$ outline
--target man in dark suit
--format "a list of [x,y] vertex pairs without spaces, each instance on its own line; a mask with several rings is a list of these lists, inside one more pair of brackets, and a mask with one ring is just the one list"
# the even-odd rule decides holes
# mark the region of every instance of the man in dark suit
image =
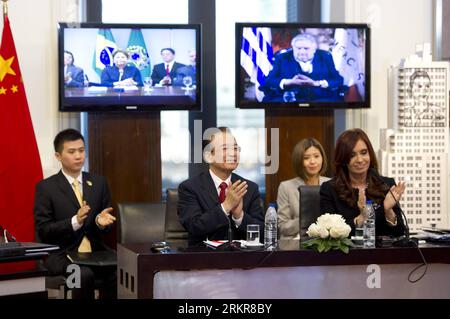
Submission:
[[153,82],[155,86],[172,85],[173,80],[176,76],[178,69],[185,66],[185,65],[174,61],[175,57],[175,50],[171,48],[164,48],[160,51],[163,62],[164,63],[156,64],[153,68],[151,77]]
[[[338,101],[343,100],[342,88],[343,82],[343,78],[336,69],[332,56],[330,52],[318,49],[316,40],[313,35],[307,33],[303,33],[294,37],[291,42],[292,48],[275,56],[272,69],[264,80],[264,84],[260,86],[260,90],[264,92],[263,102],[291,102],[314,101]],[[295,93],[295,100],[283,100],[283,94],[288,91]]]
[[66,87],[84,87],[85,85],[85,80],[84,73],[83,69],[74,65],[74,59],[73,54],[69,51],[64,51],[64,82]]
[[256,184],[232,172],[238,167],[240,149],[229,129],[222,127],[216,130],[204,144],[204,158],[209,164],[209,170],[187,180],[180,184],[178,190],[179,197],[178,206],[178,211],[180,222],[188,232],[189,245],[194,245],[206,240],[219,240],[228,239],[228,231],[230,223],[234,239],[246,239],[246,228],[248,224],[260,224],[261,239],[264,221],[263,212],[260,202],[260,194]]
[[[105,250],[101,240],[101,233],[109,230],[115,219],[111,214],[111,197],[107,183],[104,177],[91,174],[81,171],[85,160],[85,149],[84,138],[78,131],[70,129],[59,132],[54,140],[55,156],[63,164],[60,172],[38,183],[36,188],[34,212],[37,235],[40,240],[45,243],[58,245],[60,249],[48,257],[44,264],[52,275],[62,274],[67,276],[66,269],[71,263],[67,256],[67,251],[77,251],[81,253],[88,253],[94,251]],[[96,277],[103,278],[106,285],[102,291],[102,296],[108,298],[116,298],[116,281],[115,268],[80,266],[81,273],[80,288],[72,291],[72,298],[94,298],[94,282]]]
[[172,85],[182,86],[184,85],[183,80],[184,77],[189,76],[191,77],[192,81],[191,85],[195,86],[196,84],[196,51],[197,50],[193,49],[188,51],[189,60],[189,64],[177,69],[177,75],[175,79],[174,80],[174,84]]

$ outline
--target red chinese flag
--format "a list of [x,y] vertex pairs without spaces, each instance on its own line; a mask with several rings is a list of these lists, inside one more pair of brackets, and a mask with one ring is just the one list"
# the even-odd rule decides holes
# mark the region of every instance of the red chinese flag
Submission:
[[17,240],[23,242],[34,241],[34,215],[33,211],[35,186],[43,177],[40,159],[30,115],[17,55],[8,18],[5,14],[0,50],[0,225],[7,229]]

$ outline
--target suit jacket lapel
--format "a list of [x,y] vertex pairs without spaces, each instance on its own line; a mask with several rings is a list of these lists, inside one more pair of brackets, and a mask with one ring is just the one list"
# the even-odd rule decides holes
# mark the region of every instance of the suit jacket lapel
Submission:
[[58,174],[58,177],[57,182],[58,186],[64,194],[65,196],[69,198],[71,202],[75,205],[75,207],[79,208],[81,207],[76,196],[72,187],[69,183],[67,179],[63,174],[61,170]]

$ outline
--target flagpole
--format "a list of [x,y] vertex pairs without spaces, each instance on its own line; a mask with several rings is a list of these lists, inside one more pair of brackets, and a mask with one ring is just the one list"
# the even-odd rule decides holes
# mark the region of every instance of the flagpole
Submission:
[[5,19],[8,15],[8,6],[7,1],[9,0],[2,0],[3,2],[3,16]]

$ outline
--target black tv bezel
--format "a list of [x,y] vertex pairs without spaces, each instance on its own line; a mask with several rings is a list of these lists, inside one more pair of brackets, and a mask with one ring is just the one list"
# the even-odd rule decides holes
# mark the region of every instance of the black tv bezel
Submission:
[[[236,23],[235,36],[235,102],[236,108],[245,109],[260,109],[283,110],[301,109],[312,110],[353,109],[366,109],[371,108],[371,77],[370,70],[371,64],[370,39],[371,41],[369,24],[361,23],[302,23],[298,22],[292,23],[241,23]],[[352,102],[348,102],[344,101],[340,102],[294,102],[290,103],[284,102],[280,103],[268,102],[245,101],[243,97],[244,92],[241,80],[241,73],[240,56],[242,37],[242,31],[244,27],[258,27],[281,28],[351,28],[364,29],[366,33],[365,46],[365,93],[366,97],[364,101]]]
[[[60,112],[113,112],[124,111],[129,112],[162,111],[177,110],[198,111],[202,111],[202,63],[201,24],[192,23],[186,24],[145,24],[103,23],[76,23],[58,22],[58,100],[59,106],[58,108]],[[195,102],[191,105],[177,105],[157,104],[133,103],[132,105],[128,104],[96,105],[87,104],[83,105],[76,105],[65,103],[64,80],[63,68],[64,62],[64,30],[70,28],[96,28],[127,29],[137,28],[146,29],[192,29],[196,31],[196,80],[197,86]]]

